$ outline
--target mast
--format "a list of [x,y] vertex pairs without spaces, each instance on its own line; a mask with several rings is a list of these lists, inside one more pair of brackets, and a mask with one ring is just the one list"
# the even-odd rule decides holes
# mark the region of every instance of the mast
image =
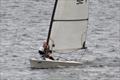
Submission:
[[54,19],[54,17],[57,5],[58,0],[55,0],[54,8],[53,11],[50,24],[48,35],[47,40],[47,45],[48,45],[50,38],[52,27]]

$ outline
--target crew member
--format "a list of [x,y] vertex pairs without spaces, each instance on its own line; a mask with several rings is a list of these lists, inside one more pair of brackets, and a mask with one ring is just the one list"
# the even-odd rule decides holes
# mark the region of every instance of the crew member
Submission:
[[51,56],[52,52],[53,51],[49,50],[49,47],[45,41],[43,44],[44,45],[40,47],[38,51],[41,56],[45,61],[46,59],[47,58],[53,60],[55,59]]

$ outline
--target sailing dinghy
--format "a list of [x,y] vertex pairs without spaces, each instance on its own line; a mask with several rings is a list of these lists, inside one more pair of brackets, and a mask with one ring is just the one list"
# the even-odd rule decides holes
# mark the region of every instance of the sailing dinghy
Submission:
[[[55,2],[52,16],[49,29],[47,40],[47,43],[52,51],[52,52],[59,51],[63,52],[67,50],[68,51],[76,50],[80,49],[84,49],[86,48],[85,45],[87,29],[88,19],[88,5],[87,0],[55,0]],[[80,65],[80,62],[74,61],[70,61],[52,60],[40,60],[35,58],[31,58],[33,59],[30,59],[30,63],[32,68],[50,68],[63,67],[76,66]]]

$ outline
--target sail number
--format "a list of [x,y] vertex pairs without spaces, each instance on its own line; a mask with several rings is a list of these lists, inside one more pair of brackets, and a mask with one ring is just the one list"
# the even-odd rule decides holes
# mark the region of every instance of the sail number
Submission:
[[76,0],[77,3],[75,4],[84,4],[82,3],[87,2],[87,0]]

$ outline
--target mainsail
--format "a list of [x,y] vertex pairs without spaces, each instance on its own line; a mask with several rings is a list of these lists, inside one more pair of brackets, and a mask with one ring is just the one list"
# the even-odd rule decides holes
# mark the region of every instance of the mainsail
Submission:
[[49,31],[48,36],[47,42],[50,46],[50,49],[55,50],[69,50],[80,49],[84,47],[86,38],[87,25],[88,19],[88,7],[87,0],[56,0],[55,3],[55,4],[52,17]]

